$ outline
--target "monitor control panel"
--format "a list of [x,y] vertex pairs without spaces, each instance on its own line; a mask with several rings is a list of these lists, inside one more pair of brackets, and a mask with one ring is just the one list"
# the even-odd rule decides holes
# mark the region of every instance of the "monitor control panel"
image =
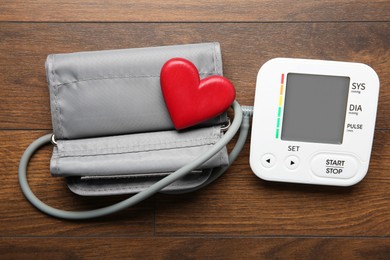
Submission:
[[317,60],[284,58],[276,58],[267,62],[260,68],[257,78],[250,152],[250,164],[254,173],[262,179],[272,181],[327,185],[342,186],[348,186],[356,184],[364,178],[368,170],[373,140],[379,92],[379,79],[375,71],[367,65],[358,63]]

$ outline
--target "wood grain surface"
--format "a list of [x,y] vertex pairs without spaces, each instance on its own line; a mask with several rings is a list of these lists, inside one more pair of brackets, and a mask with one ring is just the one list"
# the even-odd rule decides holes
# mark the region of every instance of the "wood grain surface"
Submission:
[[286,21],[388,21],[390,17],[390,2],[385,0],[374,0],[370,1],[358,0],[338,0],[316,1],[306,0],[296,1],[292,4],[290,0],[215,0],[211,1],[205,0],[194,1],[190,0],[177,1],[173,0],[156,1],[140,0],[125,1],[119,0],[100,0],[96,1],[86,0],[77,1],[25,0],[3,0],[0,4],[0,21],[21,21],[70,22],[78,21],[99,22],[169,22],[173,21],[178,22],[216,22],[220,21],[229,22],[264,22],[271,21],[275,22]]
[[[390,259],[390,1],[305,1],[292,2],[287,0],[271,1],[81,1],[19,1],[0,2],[0,234],[0,259],[7,259],[80,259],[86,258],[211,259]],[[63,221],[43,215],[26,201],[20,190],[17,178],[18,163],[24,149],[36,138],[51,131],[50,107],[44,64],[47,54],[205,42],[218,41],[221,45],[225,75],[236,85],[238,101],[244,105],[253,105],[257,70],[268,60],[277,57],[291,57],[350,61],[369,64],[379,75],[381,86],[374,143],[368,176],[360,183],[348,188],[265,182],[255,177],[249,166],[249,139],[237,160],[225,175],[208,187],[193,193],[178,196],[158,194],[134,207],[114,215],[89,221]],[[82,197],[70,193],[62,179],[49,176],[49,162],[52,148],[49,144],[40,150],[33,158],[29,166],[29,181],[35,194],[49,205],[70,210],[92,209],[123,200],[126,196],[94,198]]]
[[[43,238],[7,238],[0,239],[0,254],[7,259],[81,259],[85,258],[98,259],[105,258],[136,259],[263,259],[388,259],[388,240],[383,238],[372,238],[368,240],[364,238],[273,238],[211,237],[158,237],[136,238]],[[371,243],[375,244],[374,248]]]

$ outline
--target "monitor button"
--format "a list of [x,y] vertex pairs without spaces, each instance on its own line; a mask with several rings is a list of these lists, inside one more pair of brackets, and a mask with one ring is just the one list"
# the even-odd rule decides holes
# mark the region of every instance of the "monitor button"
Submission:
[[298,157],[294,156],[288,156],[285,161],[285,165],[288,169],[293,170],[297,169],[299,165],[299,161]]
[[351,178],[357,174],[358,170],[359,162],[354,156],[350,155],[340,154],[336,154],[322,153],[313,157],[311,161],[311,169],[314,174],[320,177],[333,178],[347,179]]
[[261,164],[262,162],[263,167],[268,168],[270,168],[274,166],[276,162],[276,157],[272,154],[266,153],[268,154],[264,154],[261,159]]

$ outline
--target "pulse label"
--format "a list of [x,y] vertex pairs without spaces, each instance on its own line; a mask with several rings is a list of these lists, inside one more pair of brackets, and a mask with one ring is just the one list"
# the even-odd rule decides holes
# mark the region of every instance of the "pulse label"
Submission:
[[351,132],[363,130],[363,124],[360,124],[348,123],[346,128],[347,130],[347,132]]

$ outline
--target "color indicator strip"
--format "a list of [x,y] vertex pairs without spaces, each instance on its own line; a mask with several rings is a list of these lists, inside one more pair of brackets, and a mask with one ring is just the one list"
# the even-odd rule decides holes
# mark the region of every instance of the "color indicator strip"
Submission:
[[279,109],[282,105],[283,101],[283,97],[284,96],[280,95],[279,102]]
[[276,126],[276,133],[275,135],[276,139],[279,139],[280,128],[281,120],[282,109],[283,101],[284,86],[285,76],[283,73],[281,76],[280,93],[278,107],[277,119]]

